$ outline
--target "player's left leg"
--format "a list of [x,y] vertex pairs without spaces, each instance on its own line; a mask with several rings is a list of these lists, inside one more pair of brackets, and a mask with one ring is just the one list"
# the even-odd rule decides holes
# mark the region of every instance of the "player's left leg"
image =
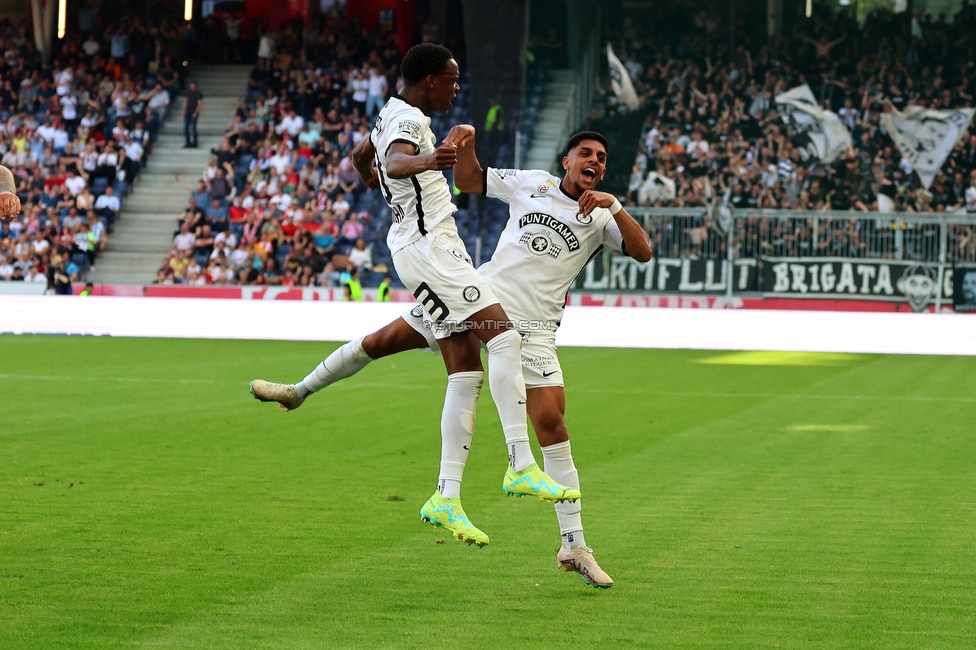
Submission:
[[426,348],[431,344],[422,332],[423,318],[414,318],[411,312],[368,335],[347,343],[335,350],[298,384],[273,383],[258,378],[250,383],[250,392],[260,401],[278,402],[282,407],[291,410],[300,407],[308,395],[356,374],[372,361],[408,350]]

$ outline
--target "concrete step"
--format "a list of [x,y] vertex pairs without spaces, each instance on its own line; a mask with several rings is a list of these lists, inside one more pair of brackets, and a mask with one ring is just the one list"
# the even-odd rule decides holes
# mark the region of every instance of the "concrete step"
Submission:
[[168,147],[155,150],[150,158],[150,164],[160,161],[183,161],[188,165],[205,164],[210,155],[209,150],[201,147],[194,149],[188,149],[184,150],[182,147],[170,148]]
[[139,234],[166,232],[171,233],[177,230],[177,225],[176,216],[167,212],[145,213],[136,213],[126,212],[125,218],[127,226],[125,234],[132,232]]
[[[166,250],[172,245],[172,237],[145,237],[145,238],[125,240],[126,241],[110,242],[107,246],[106,253],[117,251],[128,253],[144,253],[152,256],[157,266],[159,265],[164,255],[160,253],[160,250]],[[143,266],[140,261],[140,266]]]
[[134,213],[145,213],[151,211],[158,213],[169,214],[173,219],[187,207],[190,193],[186,192],[181,196],[165,201],[149,197],[134,197],[123,205],[122,215],[125,219],[131,210]]
[[198,177],[202,172],[206,162],[206,157],[202,161],[198,160],[193,160],[180,162],[176,160],[156,160],[152,162],[150,168],[154,173],[184,174],[194,169],[198,170]]

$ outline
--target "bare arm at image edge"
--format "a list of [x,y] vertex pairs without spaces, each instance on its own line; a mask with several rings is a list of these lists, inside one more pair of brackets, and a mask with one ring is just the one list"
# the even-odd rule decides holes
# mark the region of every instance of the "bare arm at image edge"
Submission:
[[21,206],[19,198],[16,193],[16,186],[12,172],[4,166],[0,165],[0,217],[5,219],[19,214],[21,210]]

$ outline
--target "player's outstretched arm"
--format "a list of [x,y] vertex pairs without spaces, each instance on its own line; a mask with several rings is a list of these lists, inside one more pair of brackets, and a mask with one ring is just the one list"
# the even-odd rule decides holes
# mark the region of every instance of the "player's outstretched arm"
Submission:
[[469,125],[456,125],[448,134],[447,139],[456,142],[458,146],[457,153],[457,162],[454,167],[454,182],[456,187],[464,193],[481,194],[483,190],[483,170],[476,156],[475,148],[474,127]]
[[611,194],[588,189],[579,199],[580,212],[587,216],[596,206],[609,209],[621,233],[624,249],[629,256],[640,262],[646,262],[651,259],[652,251],[647,233],[623,208],[617,198]]
[[20,200],[16,192],[16,186],[13,174],[9,169],[4,166],[0,165],[0,217],[5,219],[15,216],[21,212],[21,205]]
[[393,179],[409,178],[421,172],[430,170],[439,171],[453,167],[457,159],[457,148],[453,142],[446,140],[430,155],[419,155],[416,146],[407,142],[395,142],[391,144],[387,152],[387,175]]

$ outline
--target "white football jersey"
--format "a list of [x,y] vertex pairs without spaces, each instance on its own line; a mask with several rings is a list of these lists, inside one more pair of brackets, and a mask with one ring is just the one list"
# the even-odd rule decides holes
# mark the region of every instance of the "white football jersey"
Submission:
[[441,171],[426,170],[410,178],[392,179],[387,175],[387,151],[394,142],[405,142],[414,146],[420,155],[431,155],[436,149],[435,138],[430,128],[430,118],[395,94],[381,110],[369,137],[376,153],[375,161],[383,194],[392,211],[392,224],[386,241],[392,254],[423,236],[433,227],[454,214],[456,208],[451,201],[451,192],[445,177]]
[[622,236],[614,218],[607,209],[597,208],[586,217],[579,212],[578,202],[560,189],[560,180],[547,172],[488,168],[485,173],[484,187],[486,195],[510,203],[510,217],[501,235],[491,260],[480,267],[479,271],[489,283],[509,317],[519,330],[534,329],[555,330],[563,315],[567,293],[573,281],[591,258],[605,247],[618,251],[622,250]]

